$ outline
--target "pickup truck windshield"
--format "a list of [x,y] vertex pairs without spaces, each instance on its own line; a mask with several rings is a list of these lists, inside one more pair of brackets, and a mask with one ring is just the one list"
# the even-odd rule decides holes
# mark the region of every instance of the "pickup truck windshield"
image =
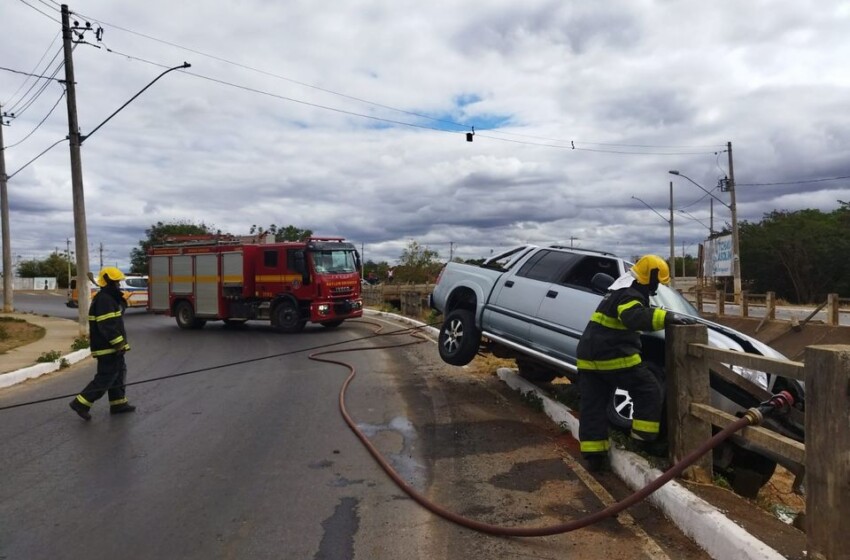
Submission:
[[351,273],[356,271],[354,252],[350,250],[328,250],[326,251],[313,251],[312,255],[316,273]]
[[698,317],[699,313],[695,307],[682,296],[679,292],[664,285],[659,285],[657,291],[656,295],[650,298],[651,305],[675,312],[687,314],[693,316]]

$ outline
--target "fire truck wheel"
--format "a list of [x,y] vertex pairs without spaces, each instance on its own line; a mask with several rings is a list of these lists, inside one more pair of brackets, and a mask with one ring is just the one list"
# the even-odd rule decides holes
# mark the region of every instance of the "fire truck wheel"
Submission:
[[285,298],[276,305],[273,312],[274,323],[278,330],[285,333],[296,333],[302,331],[307,321],[301,317],[297,304],[292,298]]
[[343,320],[332,320],[334,321],[330,321],[322,322],[321,325],[329,329],[335,328],[339,326],[343,323]]

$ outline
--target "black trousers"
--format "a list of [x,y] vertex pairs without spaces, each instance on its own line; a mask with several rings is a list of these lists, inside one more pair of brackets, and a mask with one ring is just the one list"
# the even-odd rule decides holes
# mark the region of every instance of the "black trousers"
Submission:
[[663,403],[663,392],[660,382],[649,368],[642,364],[633,368],[613,371],[579,370],[579,385],[581,401],[579,437],[583,455],[608,452],[608,422],[606,410],[613,397],[615,389],[619,387],[629,392],[633,402],[632,434],[647,442],[656,439],[658,435]]
[[108,392],[110,402],[121,401],[125,400],[126,365],[124,355],[116,353],[97,357],[97,369],[95,377],[83,390],[80,395],[92,404]]

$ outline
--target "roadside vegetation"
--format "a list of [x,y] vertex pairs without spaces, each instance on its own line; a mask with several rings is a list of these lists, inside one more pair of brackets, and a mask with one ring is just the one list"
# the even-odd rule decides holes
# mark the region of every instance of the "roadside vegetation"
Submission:
[[14,348],[37,341],[45,336],[45,328],[29,323],[22,319],[3,316],[0,319],[0,355]]

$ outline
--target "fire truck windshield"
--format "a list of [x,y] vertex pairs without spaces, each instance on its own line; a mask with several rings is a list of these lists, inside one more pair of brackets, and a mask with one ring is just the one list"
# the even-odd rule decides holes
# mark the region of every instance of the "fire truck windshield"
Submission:
[[350,250],[328,250],[324,251],[313,251],[312,254],[314,266],[317,273],[354,273],[357,269],[355,263],[354,252]]

